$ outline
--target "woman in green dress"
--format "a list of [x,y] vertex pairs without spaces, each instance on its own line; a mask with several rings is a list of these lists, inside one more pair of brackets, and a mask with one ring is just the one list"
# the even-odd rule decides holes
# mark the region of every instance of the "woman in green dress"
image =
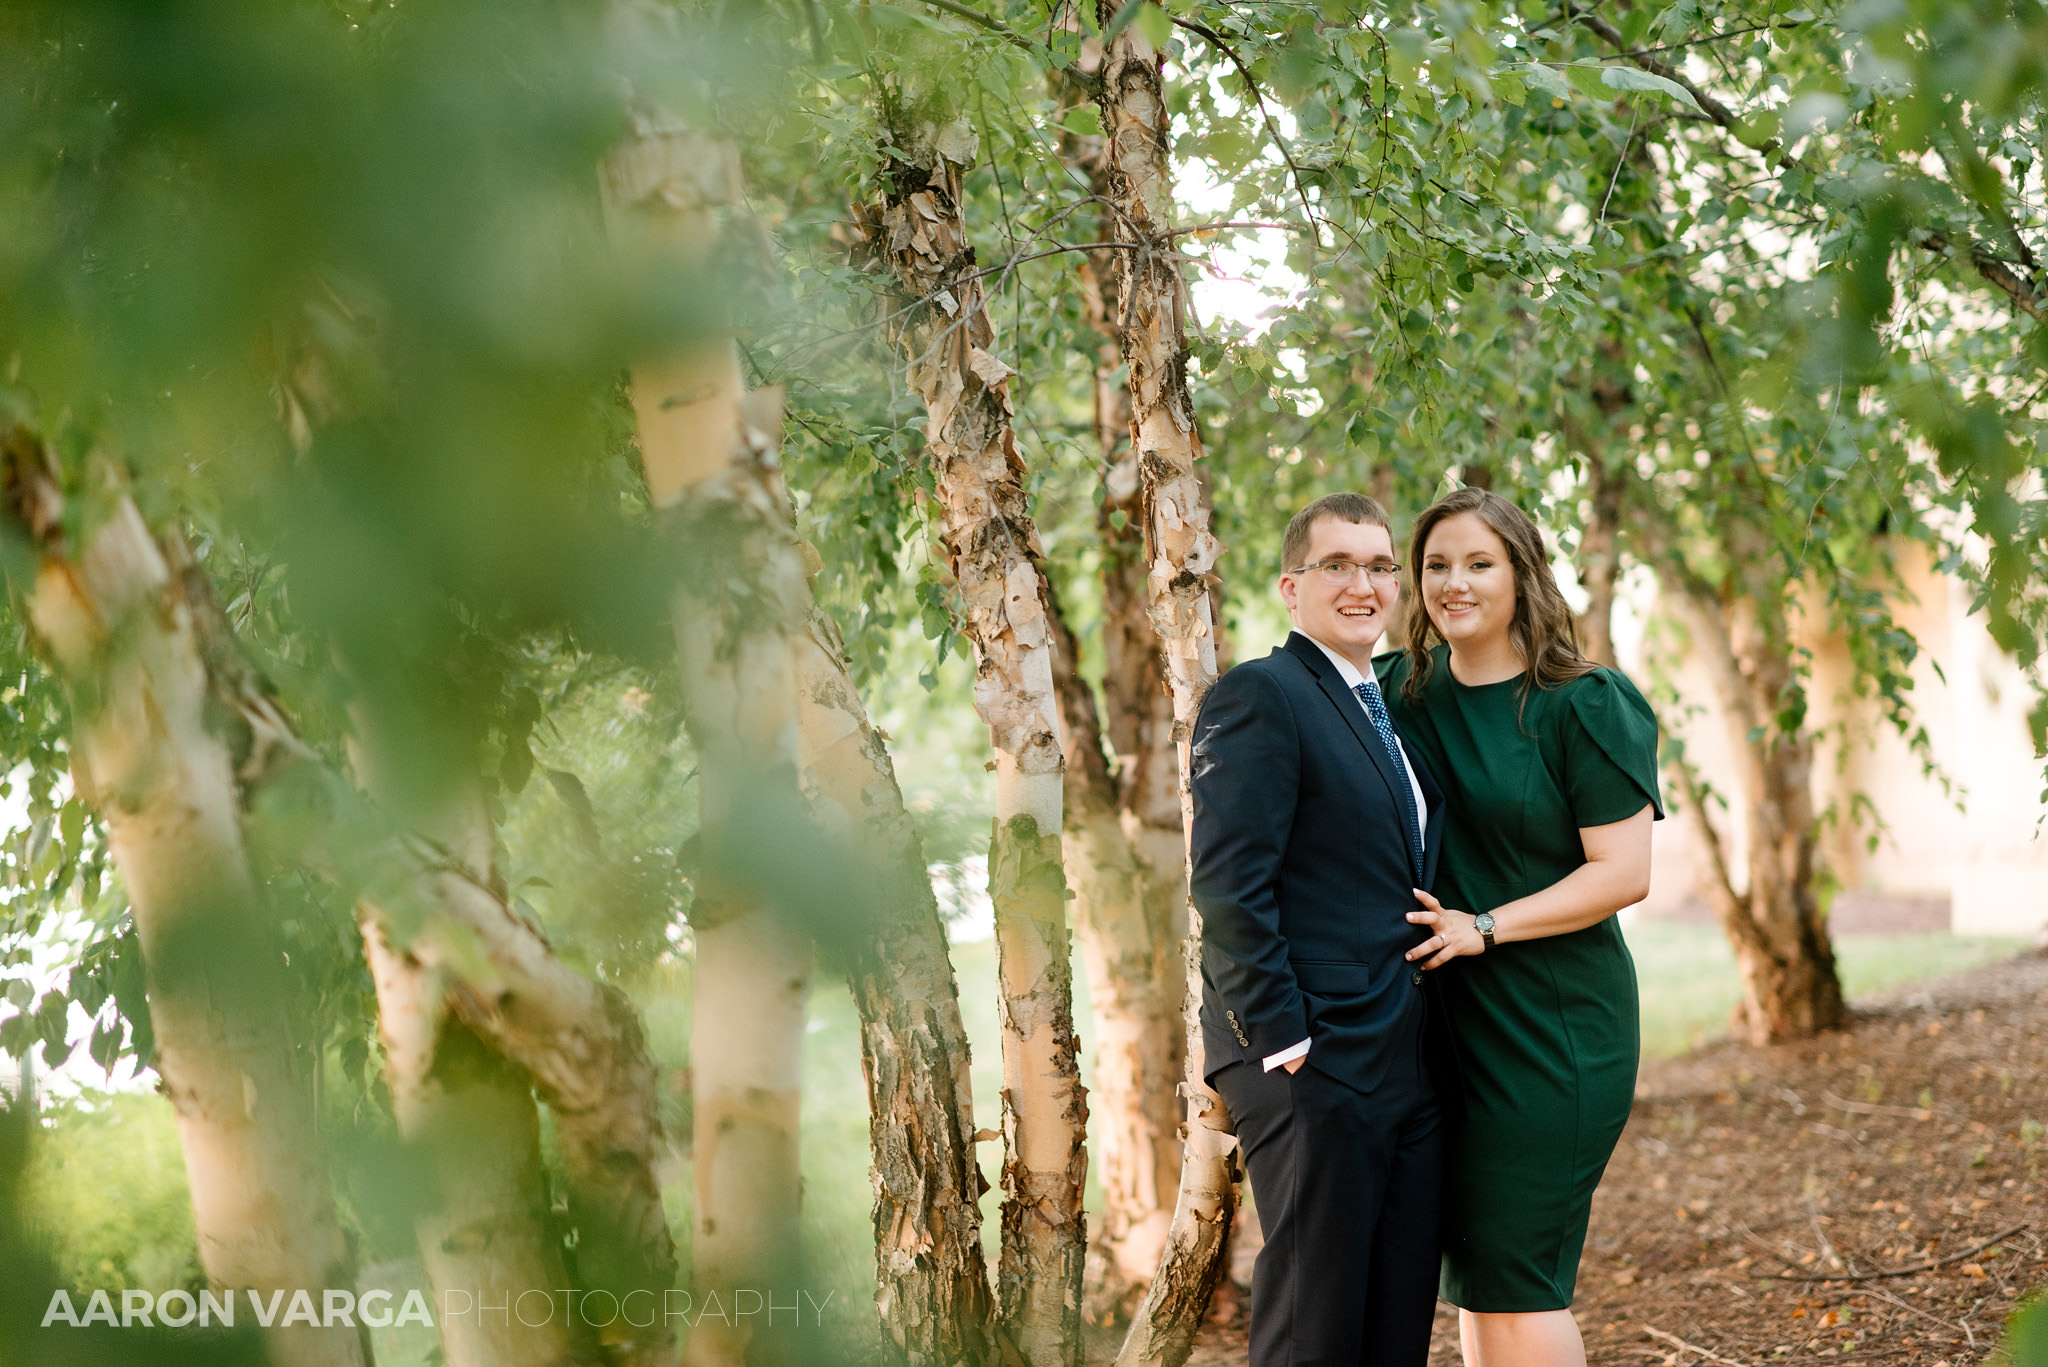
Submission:
[[1652,820],[1662,818],[1656,782],[1656,719],[1628,679],[1583,657],[1538,528],[1517,506],[1489,492],[1466,488],[1441,499],[1418,519],[1411,552],[1420,601],[1404,655],[1382,658],[1379,673],[1398,725],[1444,789],[1448,811],[1435,897],[1417,892],[1424,909],[1409,919],[1436,932],[1407,956],[1441,975],[1453,1056],[1441,1295],[1459,1308],[1465,1367],[1584,1367],[1584,1347],[1570,1308],[1594,1190],[1628,1118],[1640,1047],[1634,966],[1613,914],[1647,894]]

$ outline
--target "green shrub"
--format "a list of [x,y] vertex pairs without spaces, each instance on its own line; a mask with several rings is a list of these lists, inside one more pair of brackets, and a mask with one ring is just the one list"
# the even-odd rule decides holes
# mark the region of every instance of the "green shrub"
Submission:
[[43,1116],[26,1175],[24,1201],[26,1221],[55,1264],[60,1284],[77,1290],[139,1288],[155,1291],[201,1286],[188,1186],[173,1114],[162,1098],[152,1094],[97,1094],[51,1105]]

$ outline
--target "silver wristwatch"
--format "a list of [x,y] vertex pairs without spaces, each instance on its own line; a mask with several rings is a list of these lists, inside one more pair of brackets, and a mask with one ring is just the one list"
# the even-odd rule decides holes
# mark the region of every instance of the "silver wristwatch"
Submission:
[[1481,912],[1475,918],[1475,928],[1480,934],[1485,947],[1488,951],[1494,947],[1494,939],[1496,924],[1494,916],[1489,912]]

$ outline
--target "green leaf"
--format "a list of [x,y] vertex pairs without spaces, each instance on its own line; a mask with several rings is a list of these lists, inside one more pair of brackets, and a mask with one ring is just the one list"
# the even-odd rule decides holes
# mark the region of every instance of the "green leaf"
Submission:
[[2017,1367],[2037,1367],[2048,1362],[2048,1295],[2037,1293],[2022,1304],[2011,1319],[2000,1356]]
[[1140,10],[1146,7],[1148,0],[1125,0],[1101,31],[1101,41],[1105,47],[1120,33],[1134,22]]
[[530,748],[522,739],[519,743],[512,745],[507,749],[500,766],[499,774],[509,791],[516,794],[522,791],[535,766],[534,757]]
[[544,771],[551,785],[572,814],[579,833],[587,846],[594,849],[601,845],[601,834],[593,804],[585,787],[578,776],[568,771],[550,768]]
[[1520,79],[1532,92],[1539,92],[1558,101],[1569,102],[1572,97],[1572,87],[1556,69],[1541,63],[1522,63],[1507,66],[1502,73]]
[[339,1060],[344,1073],[355,1085],[362,1086],[363,1075],[369,1052],[366,1041],[359,1036],[352,1036],[341,1045]]
[[104,1069],[111,1070],[115,1062],[119,1059],[124,1032],[121,1022],[116,1019],[109,1022],[102,1022],[95,1027],[89,1046],[89,1056]]
[[69,997],[54,989],[44,995],[37,1009],[38,1030],[46,1046],[63,1044],[68,1033]]
[[89,1015],[96,1015],[110,994],[110,988],[100,974],[88,971],[83,964],[72,969],[69,981],[69,990],[71,995]]
[[1615,65],[1604,67],[1603,83],[1613,90],[1660,93],[1673,98],[1696,112],[1704,113],[1694,96],[1682,86],[1671,80],[1636,68]]
[[1173,35],[1173,25],[1171,17],[1156,4],[1148,2],[1142,5],[1133,21],[1136,29],[1155,50],[1163,50]]

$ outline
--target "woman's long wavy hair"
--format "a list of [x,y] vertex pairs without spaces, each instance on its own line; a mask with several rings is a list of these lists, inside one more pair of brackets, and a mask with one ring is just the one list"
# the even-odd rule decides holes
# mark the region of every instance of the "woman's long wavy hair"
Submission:
[[1552,689],[1599,668],[1583,654],[1577,642],[1574,616],[1555,581],[1543,535],[1533,520],[1514,503],[1487,490],[1467,486],[1444,496],[1422,513],[1415,524],[1411,544],[1410,571],[1415,600],[1408,622],[1406,648],[1411,668],[1401,691],[1407,700],[1418,701],[1435,668],[1432,646],[1444,639],[1430,617],[1421,590],[1425,546],[1434,528],[1446,519],[1465,513],[1477,515],[1499,538],[1508,551],[1518,600],[1509,630],[1525,665],[1520,691],[1524,703],[1531,687]]

